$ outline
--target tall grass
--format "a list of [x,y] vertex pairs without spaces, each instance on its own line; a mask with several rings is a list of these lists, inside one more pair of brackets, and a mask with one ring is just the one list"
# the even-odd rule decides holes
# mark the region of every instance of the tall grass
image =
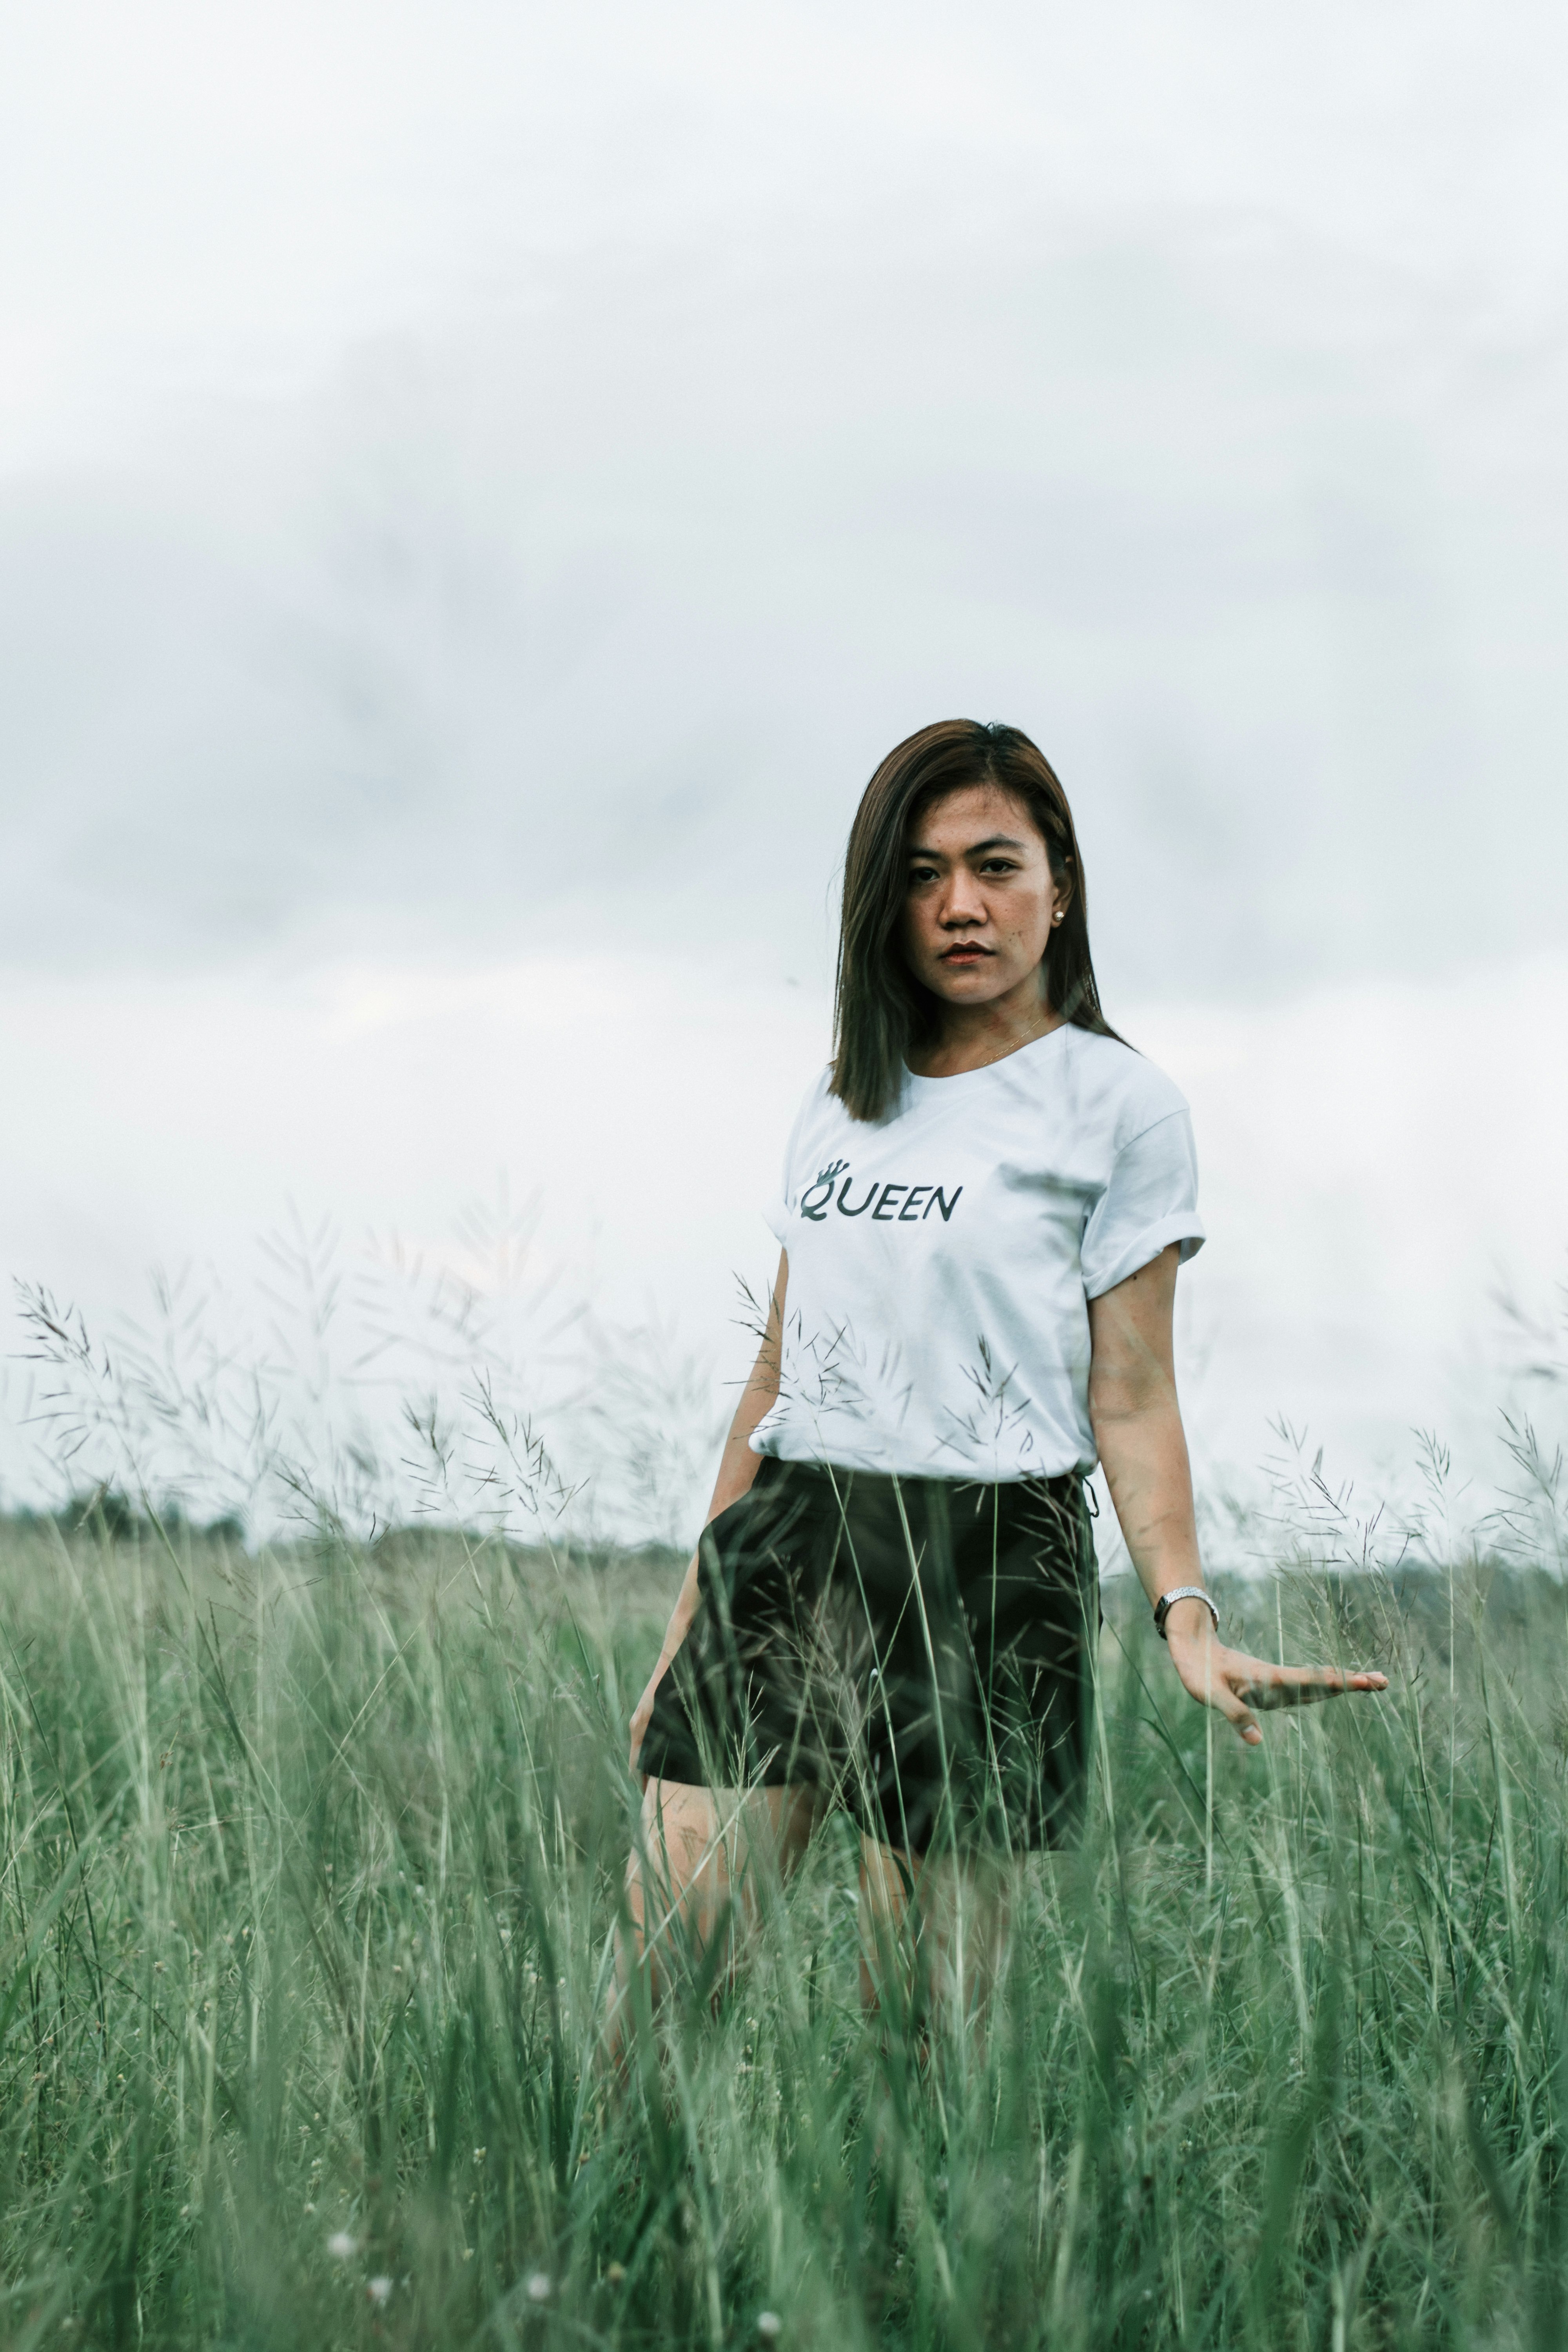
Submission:
[[1109,1588],[1094,1800],[1080,1849],[1027,1867],[1004,1989],[984,2035],[952,2030],[918,2047],[858,2001],[854,1843],[832,1826],[775,1905],[743,1977],[680,1985],[616,2074],[600,2056],[610,1945],[632,1806],[622,1723],[651,1659],[679,1564],[623,1554],[560,1560],[452,1534],[357,1545],[339,1533],[247,1554],[227,1541],[104,1520],[69,1535],[47,1523],[1,1531],[0,2339],[8,2345],[467,2346],[1560,2346],[1568,2305],[1568,1687],[1563,1584],[1523,1570],[1251,1582],[1227,1597],[1256,1644],[1384,1660],[1397,1675],[1390,1696],[1273,1720],[1251,1756],[1179,1694],[1142,1610]]

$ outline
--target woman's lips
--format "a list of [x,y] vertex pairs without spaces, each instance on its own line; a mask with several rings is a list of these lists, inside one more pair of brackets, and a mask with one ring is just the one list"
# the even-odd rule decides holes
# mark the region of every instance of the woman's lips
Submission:
[[989,955],[992,951],[975,943],[963,943],[944,950],[938,960],[952,963],[962,961],[977,961]]

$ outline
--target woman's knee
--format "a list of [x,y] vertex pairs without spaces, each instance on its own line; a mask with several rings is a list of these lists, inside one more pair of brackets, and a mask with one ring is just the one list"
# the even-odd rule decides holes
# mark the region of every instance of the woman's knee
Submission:
[[637,1832],[627,1864],[627,1899],[640,1926],[647,1912],[684,1913],[728,1874],[728,1859],[720,1803],[710,1789],[651,1780],[644,1793]]
[[786,1879],[805,1852],[822,1809],[818,1791],[802,1786],[728,1790],[651,1780],[644,1794],[637,1835],[627,1866],[627,1906],[638,1941],[672,1924],[704,1944],[722,1918],[732,1923],[736,1911],[754,1912],[762,1877]]
[[1004,1971],[1012,1920],[1012,1874],[1006,1864],[991,1858],[912,1855],[866,1836],[862,1838],[859,1898],[862,1998],[878,2007],[891,1978],[908,1990],[919,1984],[965,2011],[987,2003]]

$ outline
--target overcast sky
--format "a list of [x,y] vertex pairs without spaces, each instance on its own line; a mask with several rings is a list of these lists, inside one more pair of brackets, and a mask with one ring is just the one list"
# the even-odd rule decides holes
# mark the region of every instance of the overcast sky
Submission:
[[1190,1277],[1191,1372],[1214,1452],[1252,1458],[1278,1409],[1370,1462],[1414,1422],[1472,1414],[1496,1275],[1546,1302],[1563,1270],[1565,913],[1568,26],[1545,5],[288,5],[217,12],[174,0],[134,11],[64,4],[8,25],[0,85],[0,797],[5,1260],[106,1315],[133,1297],[148,1261],[209,1256],[231,1272],[284,1203],[432,1239],[500,1164],[543,1198],[542,1234],[628,1314],[650,1298],[724,1352],[728,1286],[767,1252],[753,1210],[825,1036],[833,877],[858,791],[890,742],[936,715],[1005,717],[1042,741],[1075,801],[1107,1003],[1193,1096],[1215,1241]]

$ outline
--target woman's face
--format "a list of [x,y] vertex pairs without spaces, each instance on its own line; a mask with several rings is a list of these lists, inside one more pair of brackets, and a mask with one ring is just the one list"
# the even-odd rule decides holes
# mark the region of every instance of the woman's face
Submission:
[[1022,803],[991,784],[957,789],[933,803],[912,825],[908,851],[902,933],[905,955],[914,975],[936,995],[954,1006],[986,1004],[1031,984],[1035,987],[1054,922],[1067,905],[1068,888],[1054,882],[1044,841]]

